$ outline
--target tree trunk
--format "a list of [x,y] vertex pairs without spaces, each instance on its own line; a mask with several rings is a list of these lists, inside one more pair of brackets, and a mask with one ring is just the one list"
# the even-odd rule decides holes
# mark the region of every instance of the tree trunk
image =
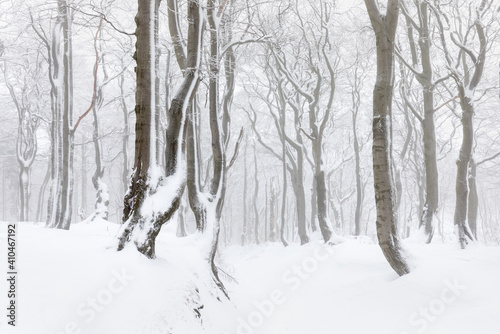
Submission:
[[457,162],[456,193],[456,201],[454,218],[454,222],[458,232],[459,241],[462,248],[465,248],[469,241],[474,240],[474,238],[467,222],[467,213],[469,192],[468,177],[469,167],[472,157],[472,151],[474,136],[473,123],[474,107],[472,98],[466,95],[463,89],[460,89],[460,100],[462,108],[462,120],[463,136],[462,143]]
[[38,202],[37,206],[36,221],[39,222],[42,220],[43,212],[43,205],[45,201],[45,194],[48,182],[49,182],[50,178],[50,164],[48,164],[48,166],[47,171],[39,191]]
[[[124,125],[122,139],[122,151],[123,157],[121,179],[122,179],[123,193],[124,194],[126,193],[128,186],[130,174],[129,159],[129,152],[128,143],[130,134],[129,121],[129,116],[127,106],[125,99],[125,95],[124,88],[125,76],[123,72],[119,77],[120,97],[120,102],[122,110],[123,116]],[[124,66],[122,61],[122,67]]]
[[353,142],[355,158],[355,168],[356,190],[356,201],[354,223],[354,235],[359,236],[361,233],[361,223],[363,195],[363,190],[361,178],[360,146],[359,144],[357,132],[357,118],[359,110],[360,100],[358,82],[357,67],[355,73],[355,87],[353,93],[353,106],[352,119],[353,135],[354,139]]
[[473,159],[471,159],[468,178],[469,185],[468,208],[468,214],[467,218],[470,229],[475,239],[477,240],[477,225],[478,203],[478,195],[476,181],[477,165]]
[[[101,145],[99,137],[99,131],[97,113],[97,107],[101,104],[97,102],[93,109],[94,124],[93,139],[95,158],[96,169],[92,177],[92,181],[96,194],[95,206],[95,210],[91,218],[91,222],[96,218],[100,218],[105,220],[109,219],[108,218],[109,194],[107,185],[103,181],[104,172],[104,168],[102,165],[102,160]],[[102,90],[97,96],[102,96]]]
[[[413,71],[417,72],[416,78],[419,82],[423,89],[423,117],[419,117],[423,130],[424,155],[425,175],[425,203],[423,209],[419,226],[423,231],[426,238],[426,243],[431,243],[434,232],[434,218],[437,212],[439,199],[439,188],[436,149],[436,140],[434,115],[435,111],[434,102],[434,91],[436,84],[433,80],[434,73],[434,69],[432,65],[431,44],[429,11],[427,2],[421,1],[416,3],[419,16],[418,41],[421,59],[421,70],[419,73],[414,67]],[[411,51],[413,63],[413,68],[417,63],[417,50],[413,36],[413,29],[410,21],[410,17],[404,6],[402,12],[406,17]]]
[[253,200],[254,222],[254,235],[256,244],[258,245],[260,244],[259,233],[260,224],[259,219],[259,215],[257,203],[258,198],[259,186],[258,170],[257,165],[256,144],[254,141],[254,193]]
[[80,170],[81,188],[80,192],[81,194],[80,206],[78,208],[78,214],[81,221],[85,220],[87,218],[86,214],[87,210],[87,170],[86,147],[86,138],[82,132],[81,139],[81,168]]
[[180,206],[178,210],[178,226],[177,231],[176,233],[177,237],[183,237],[187,236],[186,222],[185,215],[186,205],[184,199],[182,199],[181,202]]
[[314,176],[316,187],[317,201],[318,215],[319,227],[325,242],[329,242],[332,236],[331,224],[328,217],[327,208],[327,193],[325,175],[324,171],[318,168],[317,167]]
[[312,231],[314,232],[318,230],[317,219],[317,202],[316,187],[314,177],[313,179],[313,183],[311,189],[311,214],[310,223]]
[[276,202],[277,196],[275,187],[273,182],[271,180],[270,193],[271,191],[270,198],[270,220],[269,225],[270,223],[269,230],[269,240],[272,242],[276,241]]
[[[458,231],[458,236],[461,247],[464,249],[469,242],[475,240],[475,236],[471,231],[467,222],[467,211],[469,207],[468,201],[470,197],[473,201],[470,207],[474,212],[469,212],[469,217],[473,220],[474,230],[476,230],[477,200],[477,191],[475,185],[475,180],[473,180],[472,193],[469,193],[469,178],[471,174],[475,176],[475,167],[472,159],[474,136],[473,117],[475,113],[474,97],[475,91],[482,78],[488,46],[488,42],[485,31],[485,27],[481,21],[485,10],[491,10],[491,7],[487,7],[487,1],[483,0],[477,11],[477,17],[473,24],[479,41],[479,51],[476,56],[473,51],[463,46],[456,41],[456,37],[452,35],[452,40],[461,50],[459,57],[461,61],[465,75],[460,74],[454,69],[451,74],[457,85],[462,113],[461,119],[463,132],[462,143],[457,164],[456,191],[456,200],[454,220],[455,227]],[[474,69],[471,76],[466,60],[468,56],[473,64]],[[471,169],[473,169],[473,173],[469,174]]]
[[374,184],[377,215],[376,226],[379,243],[384,255],[393,269],[400,275],[410,273],[397,231],[397,213],[395,209],[395,189],[391,166],[392,156],[392,101],[394,78],[394,42],[399,10],[399,0],[389,0],[387,6],[387,12],[385,16],[380,13],[375,0],[364,0],[375,33],[377,46],[377,77],[373,94],[373,148],[372,146]]
[[[52,150],[51,154],[52,166],[51,178],[52,178],[48,209],[47,227],[65,229],[70,229],[71,220],[73,193],[73,183],[74,133],[72,129],[73,93],[72,48],[71,23],[71,16],[68,10],[69,6],[66,0],[58,0],[58,15],[54,24],[51,44],[47,46],[49,54],[49,73],[51,85],[51,98],[53,121],[52,119],[51,140]],[[61,56],[60,49],[61,42],[63,46],[63,53]]]
[[20,221],[27,221],[29,218],[29,207],[31,176],[30,169],[29,169],[21,165],[20,170],[19,178],[20,198],[20,213],[19,217]]
[[244,172],[243,179],[244,177],[243,192],[243,197],[242,195],[243,203],[243,217],[242,221],[243,223],[241,235],[241,243],[243,247],[246,243],[247,238],[248,239],[247,233],[248,229],[247,210],[247,199],[248,185],[247,180],[248,176],[247,169],[247,144],[245,144],[244,159]]
[[[285,247],[289,246],[285,236],[286,212],[287,188],[287,177],[286,172],[287,168],[286,149],[286,142],[284,138],[279,138],[281,139],[282,159],[282,168],[283,188],[282,193],[281,214],[280,237],[282,243]],[[284,129],[285,127],[285,117],[284,113],[281,113],[280,118],[281,128]]]
[[[199,123],[195,121],[197,117],[198,108],[192,108],[191,116],[188,120],[187,153],[188,159],[188,175],[187,182],[190,205],[196,219],[198,232],[203,236],[202,247],[205,254],[207,254],[213,277],[212,278],[217,287],[229,298],[224,286],[219,277],[218,269],[215,263],[215,258],[218,244],[220,229],[220,221],[226,188],[226,169],[225,140],[222,128],[219,106],[219,44],[218,40],[219,28],[219,18],[217,14],[217,9],[213,0],[209,0],[207,4],[207,16],[210,29],[210,55],[209,100],[209,119],[211,135],[212,159],[212,166],[213,174],[211,179],[209,192],[203,192],[200,186],[199,173],[201,166],[200,138],[199,133]],[[200,7],[200,13],[202,7],[199,3],[195,5]],[[201,15],[197,18],[201,21],[203,16]]]

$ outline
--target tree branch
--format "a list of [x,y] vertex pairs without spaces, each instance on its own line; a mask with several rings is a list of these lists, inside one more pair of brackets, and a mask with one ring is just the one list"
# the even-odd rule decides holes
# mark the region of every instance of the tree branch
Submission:
[[96,55],[96,59],[94,67],[93,75],[94,77],[93,90],[93,94],[90,106],[89,106],[88,110],[79,117],[72,130],[73,134],[75,132],[79,125],[82,119],[90,112],[93,107],[95,103],[97,92],[97,74],[99,63],[99,56],[97,46],[97,39],[102,26],[103,18],[101,16],[94,40],[94,47]]
[[500,156],[500,151],[495,154],[476,163],[476,166],[478,166],[484,163],[492,160]]
[[460,97],[458,95],[454,97],[445,102],[436,108],[434,109],[434,113],[435,112],[444,106],[458,98]]
[[228,170],[232,167],[236,160],[239,153],[239,148],[243,138],[244,130],[242,126],[238,138],[236,142],[232,158],[231,158],[230,162],[227,167],[227,171]]

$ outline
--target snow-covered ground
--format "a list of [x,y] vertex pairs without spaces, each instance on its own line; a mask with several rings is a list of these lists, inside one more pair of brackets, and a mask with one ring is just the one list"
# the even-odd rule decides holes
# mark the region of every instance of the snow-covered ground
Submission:
[[[387,264],[378,246],[364,239],[347,241],[337,246],[326,246],[318,242],[302,246],[294,245],[284,248],[279,244],[228,248],[222,251],[219,260],[226,273],[222,275],[231,296],[231,302],[227,302],[208,279],[207,269],[192,240],[173,238],[174,225],[162,232],[157,245],[157,260],[148,260],[132,249],[117,253],[113,248],[117,225],[100,221],[87,224],[75,224],[70,231],[47,229],[32,224],[18,223],[18,299],[17,328],[7,326],[7,281],[3,278],[0,283],[1,308],[0,333],[47,334],[143,334],[173,333],[178,334],[202,333],[227,334],[306,334],[310,333],[373,334],[433,333],[438,334],[500,334],[500,248],[475,245],[466,250],[460,250],[457,244],[407,244],[413,271],[400,279]],[[1,223],[0,244],[1,267],[6,276],[6,223]]]

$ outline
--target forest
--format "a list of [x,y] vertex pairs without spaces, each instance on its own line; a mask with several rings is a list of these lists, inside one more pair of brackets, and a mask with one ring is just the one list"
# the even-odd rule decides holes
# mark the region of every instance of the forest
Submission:
[[[500,278],[500,143],[500,4],[499,0],[233,0],[0,0],[0,98],[4,107],[0,117],[1,205],[1,257],[18,262],[17,333],[332,333],[493,333],[500,328],[500,290],[495,282]],[[1,325],[15,325],[2,315]]]

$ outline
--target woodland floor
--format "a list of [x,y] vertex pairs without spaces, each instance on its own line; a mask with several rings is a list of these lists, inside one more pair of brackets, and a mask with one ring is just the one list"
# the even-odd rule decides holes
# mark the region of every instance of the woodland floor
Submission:
[[[148,260],[131,248],[117,253],[113,248],[117,225],[105,222],[75,224],[70,231],[49,230],[33,224],[18,223],[18,309],[17,328],[7,327],[5,314],[0,317],[0,333],[47,334],[75,333],[88,334],[158,334],[163,333],[258,334],[356,334],[393,334],[420,333],[447,334],[499,334],[500,327],[500,247],[473,246],[461,251],[456,243],[423,245],[413,242],[405,242],[413,271],[400,279],[387,264],[378,246],[366,238],[346,241],[340,245],[328,247],[316,242],[303,246],[294,245],[284,248],[278,243],[246,247],[234,246],[223,249],[218,259],[226,274],[221,274],[231,297],[231,302],[227,302],[211,283],[201,255],[197,250],[194,238],[176,239],[174,235],[175,226],[165,229],[158,240],[156,260]],[[0,257],[6,261],[6,224],[2,222],[0,234]],[[0,303],[7,306],[7,282],[4,278],[0,282]]]

